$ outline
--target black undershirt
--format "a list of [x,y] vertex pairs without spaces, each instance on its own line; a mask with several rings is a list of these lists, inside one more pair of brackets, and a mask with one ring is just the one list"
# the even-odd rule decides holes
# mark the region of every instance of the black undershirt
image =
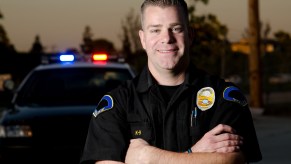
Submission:
[[162,97],[167,104],[175,93],[176,91],[180,86],[181,85],[172,86],[168,86],[160,85],[158,86]]

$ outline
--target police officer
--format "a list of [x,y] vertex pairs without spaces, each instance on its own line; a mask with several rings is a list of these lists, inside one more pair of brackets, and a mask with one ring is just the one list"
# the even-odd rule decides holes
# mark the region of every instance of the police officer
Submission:
[[141,42],[148,55],[148,65],[137,77],[105,95],[100,101],[92,117],[81,162],[134,163],[186,163],[204,161],[211,163],[224,162],[232,163],[243,162],[252,162],[261,160],[261,154],[254,127],[251,114],[244,96],[236,86],[217,77],[209,75],[205,72],[196,68],[189,60],[189,49],[193,35],[188,25],[188,17],[187,6],[184,0],[145,0],[141,7],[141,16],[142,28],[139,32]]

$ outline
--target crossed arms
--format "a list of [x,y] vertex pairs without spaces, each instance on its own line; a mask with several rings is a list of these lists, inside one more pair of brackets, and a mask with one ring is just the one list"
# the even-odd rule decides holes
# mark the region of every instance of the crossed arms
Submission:
[[[234,129],[227,125],[220,124],[205,134],[196,144],[191,147],[192,153],[180,153],[163,150],[150,145],[145,141],[141,139],[132,139],[129,146],[126,156],[125,163],[130,164],[152,164],[150,163],[159,164],[171,164],[182,163],[184,164],[197,163],[201,164],[206,163],[236,164],[240,163],[244,163],[244,159],[243,155],[240,151],[240,145],[243,144],[242,137],[236,135]],[[99,161],[95,164],[120,164],[123,162],[111,161]]]

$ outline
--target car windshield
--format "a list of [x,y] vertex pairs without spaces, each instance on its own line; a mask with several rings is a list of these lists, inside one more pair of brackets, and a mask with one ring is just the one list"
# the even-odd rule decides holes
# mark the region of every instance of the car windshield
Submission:
[[82,68],[71,68],[69,69],[53,69],[47,70],[35,71],[26,82],[18,93],[16,101],[16,104],[20,106],[59,106],[82,105],[96,105],[99,101],[101,97],[108,91],[113,89],[123,81],[127,80],[133,77],[127,69]]

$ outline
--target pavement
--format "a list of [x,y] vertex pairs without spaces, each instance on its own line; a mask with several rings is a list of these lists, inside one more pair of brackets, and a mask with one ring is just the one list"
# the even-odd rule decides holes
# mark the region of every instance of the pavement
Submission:
[[263,161],[257,162],[260,164],[290,164],[291,162],[291,117],[289,116],[264,116],[266,115],[256,114],[258,115],[253,115],[254,124],[256,129],[258,139],[263,157]]

